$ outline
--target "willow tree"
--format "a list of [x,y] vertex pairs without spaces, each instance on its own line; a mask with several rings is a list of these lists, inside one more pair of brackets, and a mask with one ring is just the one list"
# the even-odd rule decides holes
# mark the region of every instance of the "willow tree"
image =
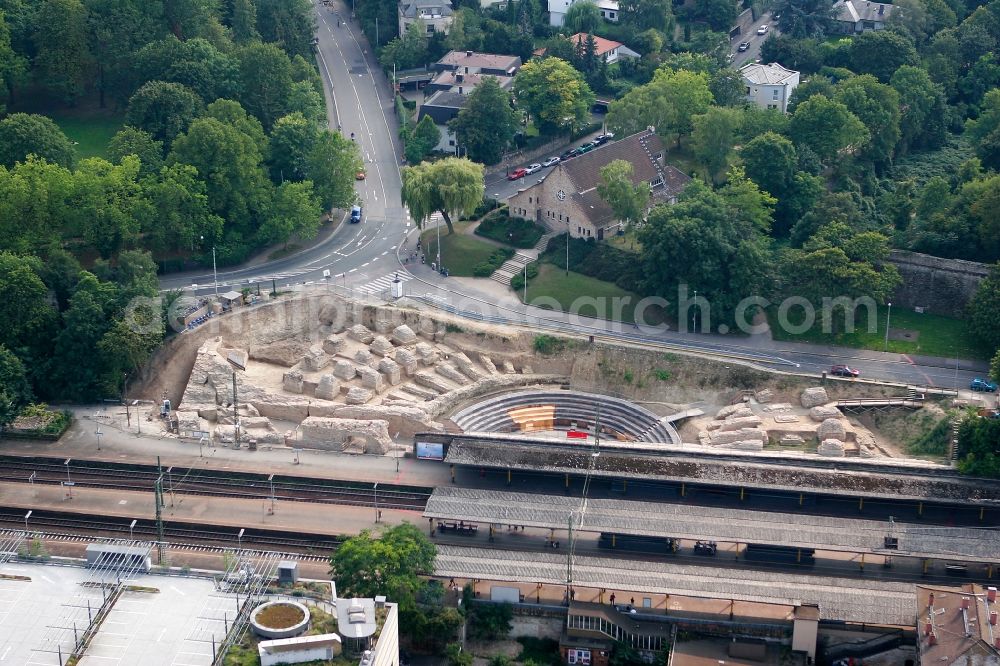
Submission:
[[471,214],[481,202],[485,191],[483,166],[464,158],[448,158],[432,163],[424,163],[404,168],[402,172],[402,199],[419,227],[436,212],[441,213],[450,233],[454,233],[452,217]]

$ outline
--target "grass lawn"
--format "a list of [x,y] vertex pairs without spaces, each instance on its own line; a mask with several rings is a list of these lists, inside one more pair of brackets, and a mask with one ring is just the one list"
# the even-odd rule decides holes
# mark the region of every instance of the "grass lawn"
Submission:
[[[472,223],[464,222],[455,223],[455,234],[447,234],[447,229],[442,221],[441,238],[441,256],[443,265],[449,270],[450,275],[460,277],[472,277],[474,269],[478,264],[488,260],[497,247],[481,240],[472,235],[463,232]],[[428,265],[436,261],[437,253],[437,231],[432,227],[421,234],[422,247]]]
[[[634,307],[642,298],[636,294],[625,290],[614,284],[571,271],[566,276],[565,269],[543,261],[539,267],[538,276],[528,280],[527,296],[530,304],[549,309],[573,310],[580,315],[620,321],[627,323],[634,323]],[[659,323],[660,312],[649,307],[646,311],[647,324]],[[553,299],[560,305],[555,309],[551,303],[537,302],[542,298]],[[519,290],[518,296],[523,299],[523,291]],[[616,303],[622,303],[619,311]],[[596,305],[592,299],[598,299]],[[577,299],[589,299],[583,301]]]
[[[944,316],[917,313],[905,308],[892,308],[889,325],[891,333],[902,329],[919,332],[915,340],[889,339],[888,351],[898,353],[969,359],[985,359],[989,356],[978,346],[969,333],[964,321]],[[801,334],[794,334],[781,330],[777,323],[776,308],[768,309],[768,317],[773,339],[845,346],[882,351],[885,345],[886,307],[879,307],[875,332],[869,332],[865,308],[860,309],[854,333],[826,334],[822,332],[819,321],[811,330]],[[801,322],[801,310],[795,307],[788,317],[793,324]]]
[[71,141],[76,142],[75,148],[78,159],[93,157],[106,157],[108,145],[111,139],[121,128],[123,124],[123,117],[119,115],[97,113],[89,115],[84,114],[51,116]]

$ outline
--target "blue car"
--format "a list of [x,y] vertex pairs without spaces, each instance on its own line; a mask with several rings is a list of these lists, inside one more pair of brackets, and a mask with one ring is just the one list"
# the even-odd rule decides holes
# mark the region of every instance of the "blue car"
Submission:
[[970,389],[974,391],[985,392],[997,392],[998,384],[987,379],[975,378],[970,382]]

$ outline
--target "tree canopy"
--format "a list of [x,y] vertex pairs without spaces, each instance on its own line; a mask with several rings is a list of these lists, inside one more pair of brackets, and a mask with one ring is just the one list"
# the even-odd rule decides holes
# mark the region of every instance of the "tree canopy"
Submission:
[[469,96],[465,106],[449,124],[450,129],[455,132],[458,144],[468,151],[468,157],[475,161],[490,165],[500,162],[506,149],[510,146],[519,127],[519,115],[512,105],[510,94],[501,88],[495,77],[486,77],[481,84],[477,86]]
[[571,131],[585,125],[594,99],[593,93],[581,74],[567,62],[559,58],[550,57],[527,62],[517,74],[514,81],[514,92],[520,107],[528,111],[540,132],[551,134],[560,131]]
[[450,233],[454,233],[452,217],[470,214],[481,202],[485,192],[483,166],[465,158],[447,158],[434,162],[405,167],[402,172],[402,199],[416,223],[421,226],[434,213],[441,213]]

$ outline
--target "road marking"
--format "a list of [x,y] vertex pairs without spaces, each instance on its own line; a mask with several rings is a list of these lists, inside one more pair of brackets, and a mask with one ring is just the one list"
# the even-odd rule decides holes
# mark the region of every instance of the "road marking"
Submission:
[[361,265],[362,268],[366,267],[372,262],[367,262]]
[[350,269],[346,272],[350,273],[354,272],[358,270],[357,268],[353,268],[351,269]]

